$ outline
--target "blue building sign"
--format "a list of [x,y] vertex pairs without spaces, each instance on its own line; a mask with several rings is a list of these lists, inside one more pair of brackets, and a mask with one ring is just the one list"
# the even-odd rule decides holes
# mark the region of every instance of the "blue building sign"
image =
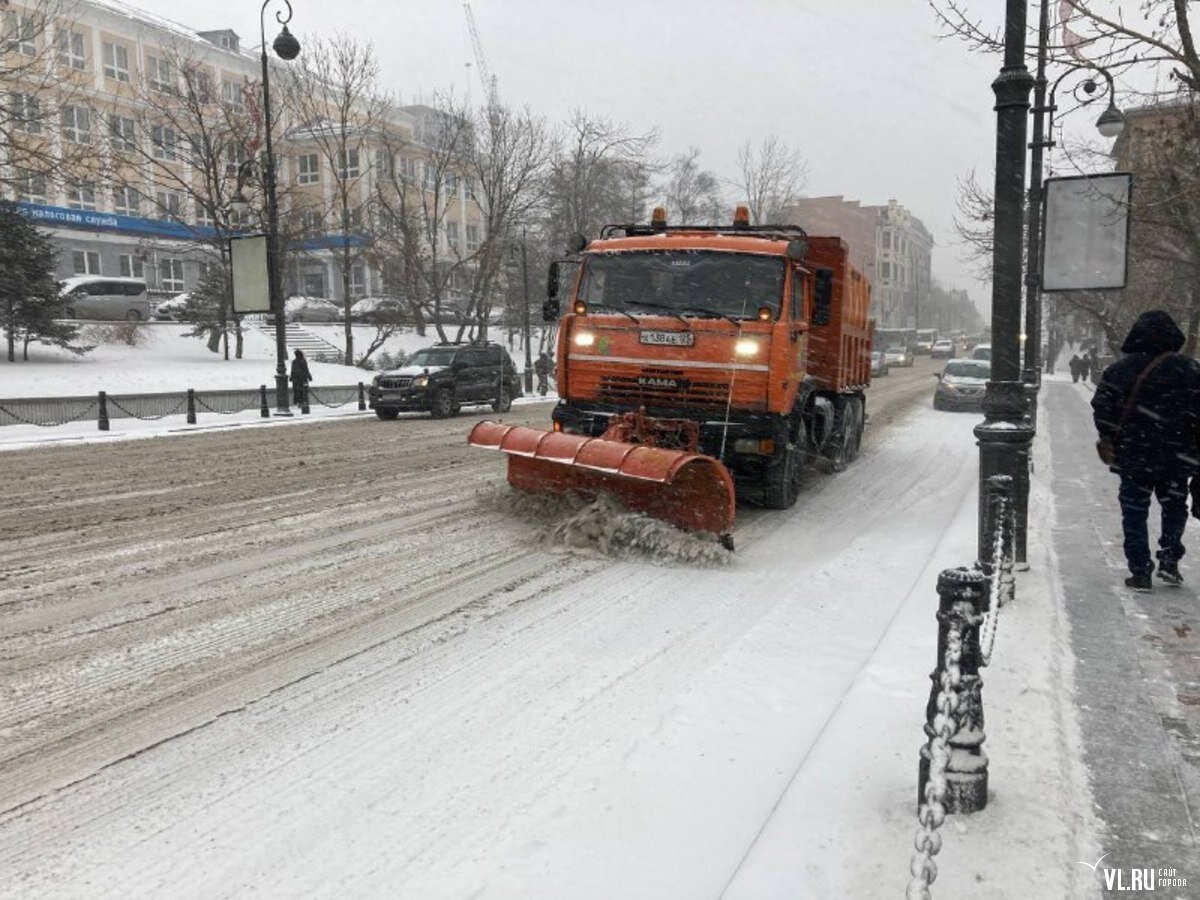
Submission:
[[81,229],[142,237],[192,241],[213,238],[216,234],[215,229],[207,226],[190,226],[174,221],[168,221],[101,212],[80,210],[25,202],[18,202],[17,206],[20,212],[35,222],[49,226]]

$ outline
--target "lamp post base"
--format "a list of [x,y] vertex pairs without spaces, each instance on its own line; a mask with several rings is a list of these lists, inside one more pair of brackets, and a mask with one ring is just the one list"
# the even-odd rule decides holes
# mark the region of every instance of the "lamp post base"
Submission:
[[290,417],[294,415],[289,408],[288,397],[288,377],[284,374],[277,373],[275,377],[276,383],[276,408],[274,415],[279,416]]

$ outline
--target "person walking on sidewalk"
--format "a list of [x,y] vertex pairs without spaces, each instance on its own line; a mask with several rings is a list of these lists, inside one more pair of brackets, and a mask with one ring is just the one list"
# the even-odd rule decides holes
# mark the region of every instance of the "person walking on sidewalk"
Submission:
[[1069,362],[1069,367],[1073,383],[1077,383],[1080,379],[1082,362],[1080,358],[1077,354],[1073,354]]
[[300,349],[296,349],[291,365],[291,379],[293,387],[293,403],[297,406],[303,406],[307,395],[307,387],[311,380],[310,371],[303,353]]
[[1161,508],[1161,532],[1158,552],[1158,576],[1169,585],[1180,585],[1179,559],[1186,553],[1182,541],[1188,515],[1188,480],[1196,466],[1197,414],[1200,410],[1200,366],[1178,353],[1186,338],[1168,313],[1157,310],[1142,313],[1133,325],[1120,350],[1127,355],[1104,370],[1092,400],[1093,419],[1100,438],[1100,455],[1120,477],[1118,496],[1121,509],[1125,556],[1131,574],[1125,585],[1142,592],[1152,590],[1151,574],[1155,567],[1150,555],[1148,522],[1152,496],[1156,497]]

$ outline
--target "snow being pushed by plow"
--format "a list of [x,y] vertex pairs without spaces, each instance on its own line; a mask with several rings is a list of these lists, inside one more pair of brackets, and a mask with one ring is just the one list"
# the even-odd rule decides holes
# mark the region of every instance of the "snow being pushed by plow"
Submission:
[[732,561],[734,555],[722,546],[715,535],[682,531],[667,523],[628,509],[603,492],[591,501],[572,493],[557,495],[529,494],[514,490],[507,483],[498,482],[479,492],[480,500],[485,505],[519,518],[530,527],[535,540],[546,548],[617,558],[633,554],[664,563],[679,562],[709,566],[722,566]]

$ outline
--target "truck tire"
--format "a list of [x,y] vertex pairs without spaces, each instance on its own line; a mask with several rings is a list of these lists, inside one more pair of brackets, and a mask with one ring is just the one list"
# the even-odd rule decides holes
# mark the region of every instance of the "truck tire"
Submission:
[[453,395],[448,388],[441,388],[433,396],[430,407],[432,417],[436,419],[448,418],[457,414],[459,407],[455,400]]
[[853,462],[858,456],[860,451],[864,427],[864,400],[860,397],[856,396],[849,399],[847,403],[845,427],[849,430],[849,443],[846,463]]
[[838,398],[837,413],[834,436],[835,448],[829,458],[834,472],[842,472],[856,456],[856,445],[858,430],[858,406],[856,398],[843,396]]
[[784,452],[768,464],[763,486],[763,506],[772,509],[786,509],[794,506],[799,494],[800,478],[803,467],[803,451],[796,443],[788,443]]
[[380,420],[390,421],[398,419],[398,410],[392,409],[376,409],[375,412],[377,416]]

